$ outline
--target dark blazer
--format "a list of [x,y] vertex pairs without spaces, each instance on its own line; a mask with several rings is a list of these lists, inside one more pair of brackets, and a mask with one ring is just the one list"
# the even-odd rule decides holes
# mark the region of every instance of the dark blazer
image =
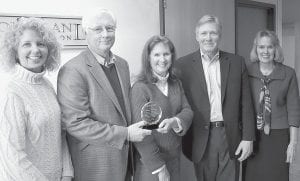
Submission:
[[87,49],[65,64],[60,70],[58,76],[58,98],[62,111],[62,122],[66,127],[68,134],[68,139],[75,175],[75,181],[88,181],[105,180],[124,181],[126,173],[127,167],[129,144],[126,140],[127,134],[127,127],[130,123],[131,118],[129,96],[130,89],[129,68],[127,62],[121,58],[117,56],[115,64],[123,95],[126,111],[124,114],[116,96],[101,66],[88,48]]
[[[275,63],[275,68],[271,74],[266,77],[270,79],[269,87],[271,99],[271,118],[272,116],[271,125],[271,129],[283,129],[288,128],[291,126],[299,127],[300,122],[300,107],[299,92],[296,74],[294,69],[280,63]],[[262,83],[261,81],[264,77],[259,69],[259,65],[258,61],[253,63],[247,64],[247,69],[248,69],[250,85],[252,92],[253,102],[255,106],[255,113],[257,114],[259,107],[259,98],[260,90],[262,87]]]
[[[222,110],[229,150],[230,157],[233,158],[236,150],[241,140],[255,140],[255,125],[252,100],[251,99],[248,77],[247,70],[243,58],[239,56],[225,52],[220,51],[221,88]],[[189,159],[196,163],[200,161],[204,154],[209,136],[210,110],[210,105],[204,73],[201,59],[200,50],[197,51],[181,58],[177,61],[175,66],[178,71],[178,75],[182,82],[186,96],[194,112],[194,116],[191,128],[190,128],[183,141],[183,151]]]

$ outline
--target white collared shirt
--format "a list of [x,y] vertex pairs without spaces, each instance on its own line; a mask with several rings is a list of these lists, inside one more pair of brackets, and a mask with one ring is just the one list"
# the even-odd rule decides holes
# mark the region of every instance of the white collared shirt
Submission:
[[208,95],[210,103],[210,121],[212,122],[219,121],[223,121],[222,109],[221,96],[221,73],[220,69],[219,50],[216,54],[211,60],[208,55],[205,54],[200,50],[205,78],[207,86]]
[[152,72],[154,76],[157,76],[155,77],[159,80],[155,83],[154,83],[162,93],[166,96],[168,96],[168,81],[169,73],[166,73],[168,74],[164,77],[159,75],[153,71],[154,72]]
[[110,65],[115,63],[116,59],[113,53],[111,51],[110,54],[110,61],[108,62],[105,61],[105,57],[103,57],[94,52],[90,49],[90,50],[95,57],[98,63],[107,67]]

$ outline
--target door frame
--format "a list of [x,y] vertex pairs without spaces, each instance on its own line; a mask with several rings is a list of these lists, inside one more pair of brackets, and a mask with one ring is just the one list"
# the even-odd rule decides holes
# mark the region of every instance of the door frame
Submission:
[[165,12],[166,4],[166,0],[159,0],[159,10],[160,26],[160,35],[163,36],[165,35]]
[[267,29],[274,31],[276,31],[277,28],[276,19],[277,14],[276,9],[276,5],[267,3],[260,2],[249,0],[235,0],[235,39],[235,52],[237,51],[238,43],[238,39],[237,35],[238,35],[237,15],[238,7],[246,7],[263,9],[267,10]]

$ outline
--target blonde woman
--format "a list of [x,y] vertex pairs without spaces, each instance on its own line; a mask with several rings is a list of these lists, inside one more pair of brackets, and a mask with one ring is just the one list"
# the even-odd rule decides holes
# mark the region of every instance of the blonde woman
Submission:
[[248,158],[245,173],[246,181],[289,181],[289,164],[294,160],[295,154],[300,116],[300,107],[298,85],[295,70],[283,64],[283,55],[277,35],[273,31],[264,30],[258,32],[255,38],[250,56],[252,63],[248,65],[248,69],[249,77],[253,100],[255,108],[257,127],[257,139],[255,143],[255,147],[254,157]]

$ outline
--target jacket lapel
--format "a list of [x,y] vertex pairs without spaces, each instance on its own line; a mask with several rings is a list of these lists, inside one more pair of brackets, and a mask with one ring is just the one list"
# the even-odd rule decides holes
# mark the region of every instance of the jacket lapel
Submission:
[[222,105],[224,100],[225,94],[227,83],[228,77],[230,66],[230,61],[228,57],[223,51],[220,51],[220,63],[221,79],[221,99]]
[[194,62],[190,65],[192,65],[193,75],[197,75],[195,76],[199,77],[200,85],[202,86],[200,86],[205,95],[207,95],[208,98],[207,86],[205,78],[205,76],[203,68],[201,56],[200,51],[199,49],[193,56],[192,62]]
[[[87,58],[85,59],[88,66],[89,66],[89,70],[95,79],[98,83],[100,87],[102,87],[105,92],[112,101],[118,110],[121,114],[123,118],[123,120],[127,120],[124,115],[120,105],[113,89],[109,81],[106,76],[106,75],[101,66],[97,61],[93,54],[87,48],[86,53]],[[122,84],[121,85],[122,87]]]
[[130,122],[131,120],[130,104],[129,99],[129,94],[128,90],[131,88],[127,86],[130,86],[130,80],[128,80],[128,76],[126,71],[123,71],[127,69],[120,61],[119,62],[117,57],[116,56],[116,60],[115,64],[117,72],[120,82],[121,87],[122,89],[122,93],[124,101],[126,112],[127,113],[125,113],[128,121]]

